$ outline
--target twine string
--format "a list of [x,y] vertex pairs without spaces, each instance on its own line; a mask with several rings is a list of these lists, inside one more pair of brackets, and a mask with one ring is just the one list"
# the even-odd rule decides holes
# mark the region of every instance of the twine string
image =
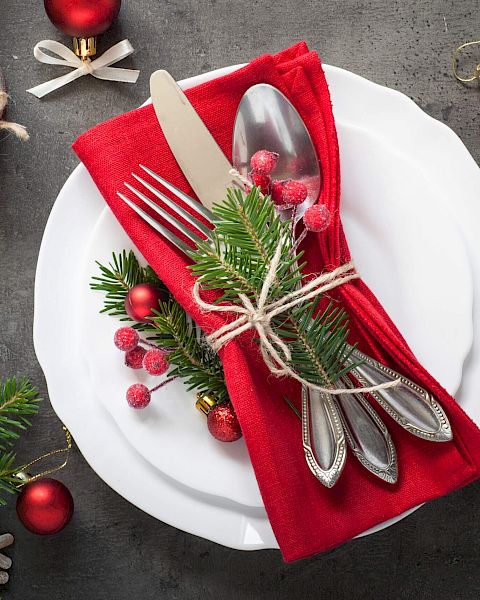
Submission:
[[240,315],[234,320],[221,327],[206,337],[207,341],[216,352],[239,335],[251,329],[255,329],[259,338],[262,357],[270,371],[278,377],[285,376],[291,377],[310,389],[334,395],[364,393],[395,387],[401,383],[400,379],[368,387],[350,388],[328,388],[309,382],[296,373],[287,363],[292,359],[289,348],[274,331],[271,324],[274,317],[324,293],[359,277],[355,270],[352,262],[347,263],[332,271],[321,274],[299,288],[272,302],[267,304],[269,292],[275,280],[285,242],[283,238],[278,245],[265,277],[256,305],[244,294],[237,294],[243,305],[219,305],[206,302],[201,298],[200,292],[201,278],[196,280],[193,290],[193,297],[201,309],[205,311],[230,313]]

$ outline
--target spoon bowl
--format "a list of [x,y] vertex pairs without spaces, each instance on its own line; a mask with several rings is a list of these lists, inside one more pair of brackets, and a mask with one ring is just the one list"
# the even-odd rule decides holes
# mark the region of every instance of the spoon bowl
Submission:
[[[278,162],[272,174],[272,179],[280,180],[291,179],[298,180],[304,183],[308,191],[307,199],[295,210],[295,223],[301,218],[307,209],[317,201],[321,187],[321,173],[319,161],[310,135],[300,115],[290,102],[279,90],[268,84],[257,84],[247,90],[239,105],[234,127],[233,153],[232,163],[245,178],[250,170],[249,162],[254,153],[263,149],[279,154]],[[282,212],[282,218],[289,219],[292,215],[292,210],[286,210]]]

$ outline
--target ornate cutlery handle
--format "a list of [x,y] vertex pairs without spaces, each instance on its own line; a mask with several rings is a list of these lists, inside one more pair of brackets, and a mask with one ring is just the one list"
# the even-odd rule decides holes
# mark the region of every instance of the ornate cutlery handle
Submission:
[[331,396],[302,387],[302,436],[305,455],[308,466],[316,478],[324,485],[329,488],[335,484],[341,473],[345,464],[346,456],[346,442],[341,418],[338,407]]
[[[387,428],[379,416],[367,400],[360,393],[350,395],[342,395],[333,397],[339,406],[347,442],[354,454],[364,467],[378,477],[390,483],[396,483],[398,472],[396,452],[393,442]],[[347,376],[338,381],[338,387],[353,387],[353,383]]]
[[401,379],[401,384],[396,387],[379,390],[370,394],[394,420],[411,433],[417,436],[431,441],[442,442],[451,440],[453,436],[449,421],[442,407],[428,392],[407,378],[359,351],[355,349],[351,357],[353,361],[363,361],[362,364],[352,369],[351,374],[363,385],[376,385],[397,379]]

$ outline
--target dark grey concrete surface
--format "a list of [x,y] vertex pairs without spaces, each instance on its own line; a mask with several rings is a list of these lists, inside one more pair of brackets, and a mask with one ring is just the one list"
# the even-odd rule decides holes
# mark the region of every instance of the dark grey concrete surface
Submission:
[[[103,120],[139,105],[148,95],[148,77],[155,68],[167,68],[178,78],[249,59],[262,52],[274,52],[302,38],[319,51],[325,62],[345,68],[408,94],[428,113],[446,123],[459,134],[477,161],[480,157],[479,89],[465,89],[451,78],[449,66],[452,47],[480,35],[480,16],[478,0],[333,0],[329,2],[278,0],[274,2],[207,0],[200,2],[181,0],[125,0],[118,23],[100,40],[100,51],[128,36],[137,52],[124,63],[142,69],[137,86],[102,82],[86,77],[40,101],[24,92],[27,88],[60,74],[61,70],[36,63],[32,55],[33,45],[47,37],[69,43],[47,20],[41,0],[0,0],[0,64],[8,80],[12,99],[8,117],[27,126],[32,139],[24,144],[7,135],[0,135],[0,372],[3,377],[16,373],[29,375],[47,398],[45,382],[34,353],[32,341],[33,289],[37,257],[44,226],[60,188],[78,162],[69,146],[82,131]],[[11,531],[16,536],[10,582],[0,593],[5,600],[230,599],[380,598],[477,599],[480,594],[480,487],[478,483],[426,506],[396,526],[368,538],[353,541],[331,553],[291,565],[283,565],[278,551],[243,552],[227,549],[166,526],[133,507],[103,484],[75,449],[68,469],[58,476],[71,488],[77,506],[73,521],[65,531],[47,539],[27,533],[16,519],[14,501],[0,511],[0,532]],[[63,442],[60,424],[46,399],[32,429],[18,445],[19,458],[28,459]]]

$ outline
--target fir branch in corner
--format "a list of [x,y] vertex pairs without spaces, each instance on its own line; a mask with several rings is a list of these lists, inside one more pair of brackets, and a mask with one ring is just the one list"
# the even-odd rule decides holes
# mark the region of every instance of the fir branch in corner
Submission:
[[21,430],[25,430],[31,424],[27,417],[38,413],[38,404],[41,400],[38,395],[37,389],[25,378],[18,380],[13,377],[0,382],[0,450],[5,450],[15,440],[19,437]]
[[[4,452],[0,454],[0,493],[1,494],[5,492],[11,494],[17,493],[19,489],[18,487],[19,481],[15,476],[19,469],[14,467],[16,456],[13,452],[4,453]],[[0,495],[0,502],[0,506],[6,505],[6,500]]]

